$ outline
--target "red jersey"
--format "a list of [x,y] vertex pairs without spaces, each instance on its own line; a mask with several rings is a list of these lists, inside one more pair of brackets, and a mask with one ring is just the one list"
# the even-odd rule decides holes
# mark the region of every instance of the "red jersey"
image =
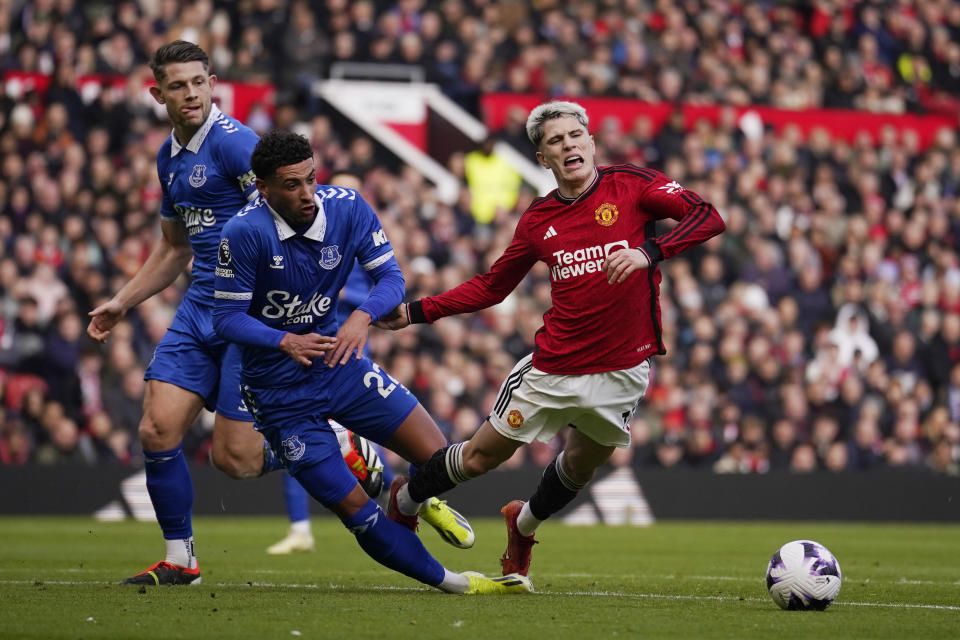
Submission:
[[[556,190],[534,201],[520,218],[512,242],[487,273],[481,274],[446,292],[411,304],[411,320],[432,322],[445,316],[480,310],[501,302],[520,282],[537,261],[544,261],[550,269],[552,306],[544,315],[544,326],[536,333],[533,363],[539,370],[555,374],[584,374],[632,368],[653,354],[665,353],[661,333],[659,297],[660,272],[656,264],[722,232],[726,226],[714,207],[658,171],[631,165],[599,167],[593,184],[576,199],[564,199]],[[608,285],[602,266],[608,254],[623,248],[639,248],[649,256],[652,267],[632,273],[624,283]],[[669,217],[680,222],[667,232],[656,234],[655,222]]]

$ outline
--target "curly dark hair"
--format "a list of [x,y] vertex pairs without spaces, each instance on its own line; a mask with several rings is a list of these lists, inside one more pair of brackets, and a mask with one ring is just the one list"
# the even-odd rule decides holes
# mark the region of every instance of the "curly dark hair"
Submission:
[[313,151],[308,140],[304,136],[285,130],[273,130],[264,135],[259,141],[252,152],[250,163],[252,169],[257,177],[262,180],[269,178],[281,167],[297,164],[313,157]]
[[205,70],[209,70],[209,57],[203,49],[195,44],[182,40],[176,40],[159,47],[150,61],[149,65],[157,82],[161,82],[166,76],[165,65],[173,63],[183,63],[197,61],[202,63]]

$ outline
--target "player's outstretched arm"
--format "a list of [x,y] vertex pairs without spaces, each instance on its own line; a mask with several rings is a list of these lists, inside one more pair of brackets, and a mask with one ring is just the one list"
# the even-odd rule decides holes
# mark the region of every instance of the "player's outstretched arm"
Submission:
[[101,342],[105,341],[112,330],[130,309],[172,284],[188,265],[192,257],[192,250],[185,227],[182,222],[164,219],[161,223],[162,236],[152,252],[135,276],[123,286],[111,300],[97,307],[89,313],[91,320],[86,331],[90,337]]
[[407,303],[402,303],[372,324],[378,328],[390,330],[398,330],[406,327],[410,324],[407,311]]
[[333,349],[336,343],[336,338],[313,333],[301,335],[286,333],[277,347],[298,363],[305,366],[312,366],[312,358],[323,356],[328,350]]

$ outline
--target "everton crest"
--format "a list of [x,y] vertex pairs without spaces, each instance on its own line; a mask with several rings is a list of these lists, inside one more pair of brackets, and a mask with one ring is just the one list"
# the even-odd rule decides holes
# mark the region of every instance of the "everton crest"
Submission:
[[198,164],[194,166],[189,178],[189,182],[192,187],[198,188],[204,185],[207,179],[205,172],[206,172],[206,166],[202,164]]
[[320,266],[328,270],[335,268],[339,263],[342,257],[339,251],[339,247],[335,244],[330,246],[324,246],[321,250],[321,255],[319,261]]
[[282,441],[284,457],[289,461],[293,462],[302,458],[305,452],[306,446],[299,438],[299,436],[294,435]]

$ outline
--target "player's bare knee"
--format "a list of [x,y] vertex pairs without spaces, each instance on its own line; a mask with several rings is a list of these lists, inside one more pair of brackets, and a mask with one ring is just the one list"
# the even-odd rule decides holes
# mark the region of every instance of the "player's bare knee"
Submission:
[[260,468],[255,469],[252,465],[246,464],[233,458],[225,457],[218,457],[214,454],[213,461],[215,467],[233,479],[242,480],[252,479],[260,476]]
[[211,449],[210,455],[210,459],[215,468],[229,476],[236,478],[236,474],[233,462],[222,446],[218,446],[216,441]]
[[160,439],[154,423],[142,419],[138,427],[138,438],[144,450],[151,451],[162,450],[157,445]]
[[155,420],[147,413],[142,418],[138,426],[138,436],[144,450],[149,451],[162,451],[171,449],[177,446],[180,440],[179,432],[169,426]]
[[262,436],[254,430],[250,423],[228,419],[218,414],[214,424],[211,460],[215,467],[234,479],[247,479],[257,477],[262,473],[264,461],[264,441]]
[[251,479],[260,475],[263,463],[262,452],[262,447],[254,452],[245,447],[241,448],[233,446],[229,443],[215,439],[211,452],[212,462],[217,469],[234,479]]

